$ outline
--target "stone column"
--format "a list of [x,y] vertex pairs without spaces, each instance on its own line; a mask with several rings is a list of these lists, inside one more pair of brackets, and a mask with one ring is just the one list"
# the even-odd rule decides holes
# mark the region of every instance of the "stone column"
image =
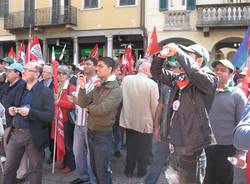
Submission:
[[47,49],[48,51],[47,41],[45,37],[43,40],[43,49],[42,47],[43,51],[43,59],[45,63],[50,63],[50,60],[47,56]]
[[109,57],[113,57],[112,52],[113,54],[113,36],[111,35],[106,36],[107,38],[107,56]]
[[79,48],[78,41],[78,37],[74,37],[73,40],[73,63],[76,67],[78,65],[79,61]]
[[18,54],[19,47],[20,45],[20,41],[16,40],[16,49],[15,53]]

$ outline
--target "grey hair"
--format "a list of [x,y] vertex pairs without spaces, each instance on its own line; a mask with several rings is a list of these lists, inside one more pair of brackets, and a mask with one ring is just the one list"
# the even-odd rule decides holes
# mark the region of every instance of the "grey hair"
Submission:
[[64,74],[68,76],[70,76],[70,72],[69,68],[65,65],[59,65],[57,68],[57,72],[59,72]]
[[42,74],[43,70],[43,66],[40,64],[36,62],[32,62],[33,65],[35,69],[39,72],[39,76]]
[[45,67],[46,68],[47,68],[49,73],[52,74],[52,69],[51,65],[49,65],[45,64],[43,67],[43,71]]

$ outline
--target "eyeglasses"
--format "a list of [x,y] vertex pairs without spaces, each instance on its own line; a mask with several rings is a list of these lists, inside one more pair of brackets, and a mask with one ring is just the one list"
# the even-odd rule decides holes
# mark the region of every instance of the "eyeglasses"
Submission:
[[23,71],[26,72],[39,72],[37,70],[33,70],[26,68],[24,68]]
[[61,72],[57,72],[57,75],[66,75],[66,74]]

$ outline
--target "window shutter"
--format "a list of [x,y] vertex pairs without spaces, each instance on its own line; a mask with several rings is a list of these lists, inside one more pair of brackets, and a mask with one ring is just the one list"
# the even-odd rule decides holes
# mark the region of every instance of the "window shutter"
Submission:
[[196,1],[194,0],[187,0],[187,10],[194,10],[196,5]]
[[162,11],[167,11],[168,9],[168,0],[160,0],[159,4],[160,4],[159,10]]

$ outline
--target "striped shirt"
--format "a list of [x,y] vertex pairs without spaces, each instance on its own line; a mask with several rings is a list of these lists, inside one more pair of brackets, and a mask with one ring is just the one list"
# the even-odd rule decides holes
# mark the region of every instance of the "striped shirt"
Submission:
[[[76,125],[81,126],[87,126],[87,115],[88,115],[85,108],[81,108],[80,106],[76,105],[75,111],[76,111],[77,118],[76,119]],[[98,80],[99,80],[97,76],[96,75],[91,78],[91,79],[87,81],[86,86],[85,84],[86,93],[88,93],[94,89],[95,85],[95,81]],[[77,94],[79,93],[80,87],[81,86],[77,86]]]

